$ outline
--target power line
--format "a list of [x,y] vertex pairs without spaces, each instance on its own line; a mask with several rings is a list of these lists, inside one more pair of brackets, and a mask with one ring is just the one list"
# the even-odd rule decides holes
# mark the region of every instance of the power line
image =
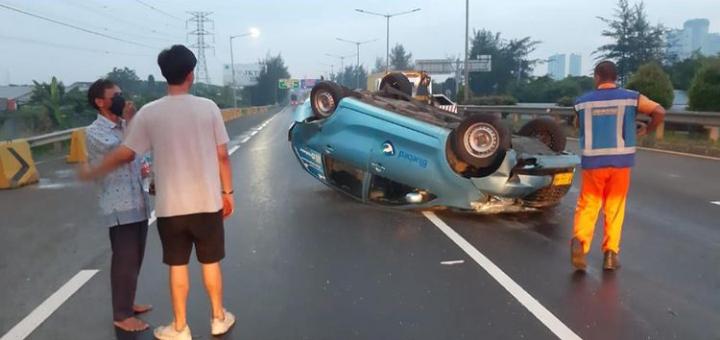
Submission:
[[149,26],[139,24],[136,22],[121,17],[110,15],[107,12],[111,11],[109,7],[102,5],[102,11],[101,9],[86,5],[75,0],[70,0],[71,5],[78,7],[90,12],[121,22],[123,22],[129,25],[128,27],[140,30],[150,31],[158,37],[150,37],[144,34],[142,38],[150,39],[168,41],[176,41],[183,38],[179,35],[176,36],[159,31]]
[[39,19],[67,27],[84,32],[90,34],[102,37],[109,39],[126,43],[147,48],[156,49],[156,47],[151,46],[127,40],[91,30],[71,24],[67,23],[23,10],[10,6],[6,4],[0,3],[0,7]]
[[140,0],[137,0],[135,1],[157,12],[174,19],[178,20],[183,21],[183,19],[177,17],[164,11],[157,8],[145,2]]
[[10,40],[18,42],[49,46],[51,47],[85,51],[90,52],[99,53],[109,55],[121,55],[143,57],[153,57],[152,55],[146,54],[135,54],[123,52],[112,51],[95,49],[86,47],[61,44],[27,38],[19,37],[14,37],[10,36],[0,35],[0,40]]

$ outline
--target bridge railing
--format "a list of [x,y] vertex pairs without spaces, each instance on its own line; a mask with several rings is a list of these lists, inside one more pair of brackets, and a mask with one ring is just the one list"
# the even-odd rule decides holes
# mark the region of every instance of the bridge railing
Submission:
[[[458,106],[460,114],[464,115],[476,113],[493,113],[497,114],[510,115],[514,121],[518,121],[522,116],[530,116],[535,117],[546,116],[553,117],[558,120],[563,118],[569,119],[577,115],[572,107],[523,106],[486,106],[462,105]],[[709,139],[716,143],[720,138],[720,112],[669,111],[668,111],[665,117],[665,123],[671,123],[693,125],[701,126],[708,130]],[[665,124],[661,124],[655,133],[655,138],[661,141],[664,137]]]

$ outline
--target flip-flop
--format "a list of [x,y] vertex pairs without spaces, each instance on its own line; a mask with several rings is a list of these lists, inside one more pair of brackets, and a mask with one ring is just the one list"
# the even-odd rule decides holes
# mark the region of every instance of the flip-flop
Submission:
[[142,314],[150,311],[151,309],[152,311],[153,306],[148,304],[143,304],[145,305],[135,305],[133,306],[133,310],[134,314]]
[[123,331],[128,332],[141,332],[147,330],[150,326],[149,324],[143,321],[145,325],[144,326],[143,328],[137,329],[126,329],[118,325],[116,321],[112,323],[115,327]]

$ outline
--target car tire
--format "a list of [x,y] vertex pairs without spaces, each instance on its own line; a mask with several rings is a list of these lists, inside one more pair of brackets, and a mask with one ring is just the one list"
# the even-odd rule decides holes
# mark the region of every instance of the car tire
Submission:
[[506,151],[510,148],[511,136],[509,129],[503,124],[499,118],[489,115],[484,115],[480,114],[471,116],[462,121],[451,135],[453,150],[460,159],[478,170],[481,170],[498,164],[497,160],[504,158]]
[[536,138],[546,145],[552,150],[556,152],[561,152],[565,150],[567,140],[567,136],[561,126],[553,120],[549,118],[537,118],[530,121],[523,126],[521,128],[518,132],[519,135],[523,136]]
[[[412,97],[412,89],[413,85],[405,75],[401,73],[397,72],[393,72],[386,75],[382,78],[379,89],[381,92],[385,92],[395,99],[408,100]],[[386,89],[388,86],[395,91],[388,92]],[[400,92],[396,94],[391,92]]]
[[334,112],[339,104],[340,100],[346,96],[344,89],[339,85],[333,82],[327,81],[321,81],[312,88],[310,98],[310,103],[314,116],[319,119],[324,119],[330,117]]

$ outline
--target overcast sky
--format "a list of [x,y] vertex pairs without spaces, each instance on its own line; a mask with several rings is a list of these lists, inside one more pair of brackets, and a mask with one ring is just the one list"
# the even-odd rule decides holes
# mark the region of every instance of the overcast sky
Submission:
[[[222,79],[222,64],[230,62],[228,35],[244,33],[251,27],[258,27],[262,33],[258,39],[242,38],[234,40],[236,63],[257,61],[268,53],[281,53],[295,78],[314,78],[329,71],[331,63],[338,67],[339,60],[327,57],[326,53],[348,55],[355,53],[355,46],[337,41],[336,37],[352,40],[379,40],[361,47],[361,63],[372,69],[376,57],[385,55],[385,19],[354,12],[355,7],[378,12],[398,12],[420,7],[420,12],[391,19],[390,44],[401,43],[413,54],[413,58],[428,59],[462,56],[463,47],[465,0],[419,0],[415,1],[265,0],[260,1],[190,0],[0,0],[0,4],[8,5],[36,14],[135,43],[140,46],[96,36],[0,8],[0,83],[28,84],[33,80],[46,81],[54,75],[67,84],[77,81],[91,81],[108,72],[115,66],[134,68],[142,79],[151,74],[161,77],[154,58],[161,49],[174,43],[187,43],[185,21],[188,11],[210,11],[214,20],[214,49],[207,52],[207,63],[212,83],[220,83]],[[580,53],[583,57],[583,71],[588,73],[592,65],[591,52],[605,42],[600,34],[605,25],[595,16],[612,16],[616,0],[520,0],[492,1],[470,0],[470,30],[484,28],[499,32],[506,38],[531,37],[542,42],[532,57],[545,58],[555,53]],[[709,18],[711,32],[720,32],[720,0],[651,0],[645,2],[650,21],[674,28],[681,27],[685,20],[695,18]],[[546,73],[547,65],[537,65],[536,75]],[[159,11],[148,8],[145,4],[156,7]],[[354,62],[354,57],[345,62]]]

